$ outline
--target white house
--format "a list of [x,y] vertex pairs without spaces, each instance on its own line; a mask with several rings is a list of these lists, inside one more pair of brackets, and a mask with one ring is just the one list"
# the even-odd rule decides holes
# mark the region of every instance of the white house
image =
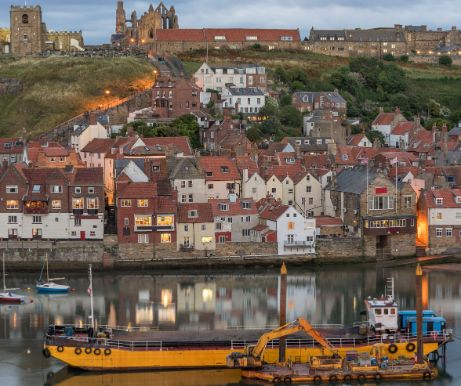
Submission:
[[[79,152],[91,141],[96,138],[109,138],[108,132],[106,128],[98,122],[90,125],[85,128],[78,128],[73,131],[71,135],[71,147]],[[82,154],[79,155],[82,157]]]
[[385,113],[382,109],[378,115],[372,123],[372,129],[380,132],[384,135],[385,144],[389,146],[390,144],[390,139],[391,133],[395,126],[400,122],[407,122],[406,118],[402,115],[399,108],[396,108],[394,112]]
[[258,88],[248,87],[250,88],[244,88],[231,87],[225,88],[222,92],[221,97],[224,102],[223,107],[231,108],[235,108],[239,112],[246,114],[257,114],[261,108],[265,106],[265,96],[263,92]]
[[269,202],[260,213],[260,221],[271,230],[276,232],[277,237],[278,255],[299,254],[311,254],[315,252],[315,219],[311,218],[307,219],[303,217],[301,213],[292,206],[286,205],[281,205],[275,206]]
[[307,217],[319,216],[323,212],[322,197],[322,193],[323,191],[321,182],[311,173],[305,173],[307,174],[300,175],[295,179],[294,192],[294,198],[297,208]]
[[264,179],[256,172],[249,176],[249,172],[248,169],[243,169],[242,174],[242,191],[241,198],[253,198],[256,202],[265,197],[266,197],[266,184]]

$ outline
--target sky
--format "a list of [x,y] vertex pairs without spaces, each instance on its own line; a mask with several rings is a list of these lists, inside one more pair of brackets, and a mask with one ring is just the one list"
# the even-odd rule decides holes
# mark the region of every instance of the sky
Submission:
[[[447,29],[457,24],[461,18],[461,8],[458,0],[414,0],[410,2],[405,0],[245,0],[175,0],[171,3],[167,0],[163,1],[167,8],[173,5],[179,18],[180,28],[225,27],[286,28],[300,29],[302,38],[307,34],[312,26],[317,29],[367,28],[389,26],[396,24],[410,25],[419,25],[424,24],[433,29],[440,27]],[[116,0],[36,0],[32,2],[27,0],[28,5],[40,4],[42,8],[42,16],[49,30],[82,30],[86,44],[108,43],[115,28],[115,16]],[[9,27],[9,8],[11,4],[24,5],[24,0],[0,0],[0,27]],[[138,0],[125,0],[124,5],[128,18],[134,9],[139,16],[148,9],[150,2]]]

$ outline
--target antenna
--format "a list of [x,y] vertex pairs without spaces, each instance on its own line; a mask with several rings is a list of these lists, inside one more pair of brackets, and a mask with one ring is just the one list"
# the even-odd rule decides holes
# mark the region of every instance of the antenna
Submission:
[[386,283],[385,294],[387,298],[392,298],[390,299],[394,300],[394,278],[392,277],[386,279]]

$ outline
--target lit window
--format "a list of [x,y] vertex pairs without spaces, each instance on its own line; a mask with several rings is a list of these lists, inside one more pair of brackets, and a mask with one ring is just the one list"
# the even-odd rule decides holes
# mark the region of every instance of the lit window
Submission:
[[174,216],[172,215],[166,215],[164,216],[157,216],[157,226],[173,226],[174,222]]
[[152,224],[152,217],[148,215],[144,216],[135,216],[135,225],[138,226],[151,226]]
[[51,204],[52,209],[61,209],[62,206],[61,201],[62,200],[53,200],[52,199]]
[[6,208],[9,209],[18,209],[19,207],[19,201],[17,200],[7,200],[6,203]]
[[99,207],[99,205],[98,198],[87,198],[87,209],[98,209]]
[[132,204],[131,199],[121,199],[120,202],[121,207],[131,207]]
[[212,237],[210,236],[204,236],[201,238],[201,242],[205,244],[211,243],[212,241]]
[[82,198],[73,198],[72,201],[72,208],[75,209],[84,209],[84,199]]
[[293,230],[295,227],[295,223],[293,222],[288,222],[288,230]]
[[138,199],[137,202],[137,206],[140,207],[148,207],[148,199]]
[[160,235],[161,243],[171,243],[171,234],[169,233],[163,233]]

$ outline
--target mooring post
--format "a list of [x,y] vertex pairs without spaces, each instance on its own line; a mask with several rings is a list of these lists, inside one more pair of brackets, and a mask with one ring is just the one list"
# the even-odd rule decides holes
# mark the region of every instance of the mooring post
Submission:
[[417,326],[417,364],[424,364],[423,340],[423,313],[422,290],[422,283],[423,271],[420,265],[418,263],[416,270],[416,308],[417,316],[416,320]]
[[[287,270],[284,262],[283,262],[280,272],[280,318],[279,322],[281,327],[286,324],[286,314],[287,292]],[[279,338],[279,362],[284,363],[286,359],[286,341],[285,337]]]

